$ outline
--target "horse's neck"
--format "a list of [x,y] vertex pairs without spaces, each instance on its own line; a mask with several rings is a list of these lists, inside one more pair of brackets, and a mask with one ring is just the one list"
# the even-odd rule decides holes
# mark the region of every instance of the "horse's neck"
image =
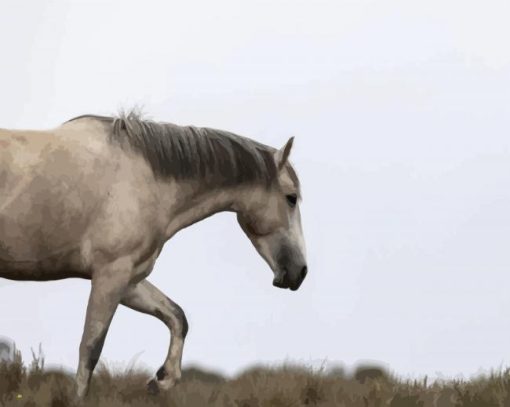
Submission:
[[170,193],[176,203],[174,209],[170,215],[169,223],[166,229],[167,240],[180,230],[212,215],[219,212],[226,211],[236,211],[238,196],[240,196],[239,192],[239,188],[220,188],[194,187],[187,184],[183,185],[176,185]]

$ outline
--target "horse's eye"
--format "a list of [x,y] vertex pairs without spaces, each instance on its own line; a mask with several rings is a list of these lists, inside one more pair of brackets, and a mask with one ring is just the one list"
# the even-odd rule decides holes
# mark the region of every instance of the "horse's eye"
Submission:
[[297,202],[297,195],[295,194],[288,194],[290,195],[286,195],[286,199],[290,207],[295,207]]

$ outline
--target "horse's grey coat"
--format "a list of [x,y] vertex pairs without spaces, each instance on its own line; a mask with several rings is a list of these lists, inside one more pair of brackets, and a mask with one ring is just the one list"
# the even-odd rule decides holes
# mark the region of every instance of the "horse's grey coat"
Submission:
[[111,320],[119,304],[156,317],[168,327],[172,335],[167,357],[157,378],[151,382],[150,389],[169,388],[181,378],[181,357],[188,324],[182,308],[146,280],[165,242],[180,230],[219,211],[235,211],[241,227],[274,272],[274,285],[297,290],[306,275],[305,249],[298,206],[293,204],[300,195],[298,178],[288,162],[292,139],[280,151],[224,131],[145,121],[132,113],[115,118],[84,115],[49,131],[0,130],[0,277],[16,280],[49,280],[77,277],[91,279],[91,291],[85,321],[76,380],[78,397],[86,394],[91,375],[99,358]]

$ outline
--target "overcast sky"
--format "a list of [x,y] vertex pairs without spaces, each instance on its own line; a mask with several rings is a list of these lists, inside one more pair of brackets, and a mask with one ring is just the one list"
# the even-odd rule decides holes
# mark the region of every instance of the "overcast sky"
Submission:
[[[183,363],[201,365],[231,374],[256,363],[276,364],[285,361],[354,365],[360,361],[378,361],[402,376],[464,377],[510,364],[510,48],[509,1],[361,1],[257,1],[173,2],[3,0],[0,4],[0,127],[49,129],[74,116],[86,113],[113,114],[119,109],[141,104],[152,119],[226,129],[279,148],[291,136],[297,137],[291,157],[303,185],[302,215],[309,260],[309,274],[301,289],[294,293],[273,288],[271,272],[244,236],[232,214],[219,214],[183,231],[167,243],[149,280],[186,309],[190,325]],[[42,342],[48,363],[75,368],[90,282],[78,280],[44,283],[17,283],[0,279],[0,334],[13,338],[26,356]],[[116,312],[102,356],[112,364],[125,364],[134,357],[154,370],[166,357],[168,332],[157,319],[122,308]]]

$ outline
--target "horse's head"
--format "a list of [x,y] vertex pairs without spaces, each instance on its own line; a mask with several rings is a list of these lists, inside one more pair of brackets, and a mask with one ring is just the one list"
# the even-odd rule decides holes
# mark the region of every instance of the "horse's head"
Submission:
[[245,205],[238,213],[238,220],[242,228],[260,254],[266,261],[273,271],[274,275],[273,285],[280,288],[289,288],[294,291],[299,288],[307,273],[306,256],[299,207],[300,197],[299,182],[295,172],[288,161],[293,139],[292,137],[282,149],[275,152],[274,157],[277,170],[277,178],[271,188],[259,188],[245,192],[250,195],[244,199]]

